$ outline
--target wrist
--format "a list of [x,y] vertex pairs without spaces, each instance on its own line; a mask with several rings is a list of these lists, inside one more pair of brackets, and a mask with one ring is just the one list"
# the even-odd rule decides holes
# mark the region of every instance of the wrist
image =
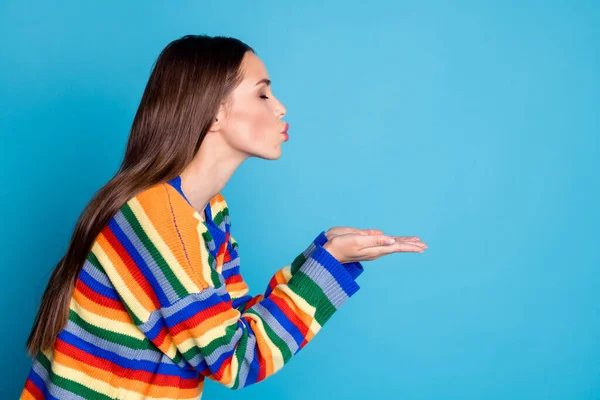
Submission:
[[341,263],[341,262],[338,258],[332,251],[331,247],[331,243],[332,242],[328,241],[322,245],[322,248],[325,250],[333,257]]

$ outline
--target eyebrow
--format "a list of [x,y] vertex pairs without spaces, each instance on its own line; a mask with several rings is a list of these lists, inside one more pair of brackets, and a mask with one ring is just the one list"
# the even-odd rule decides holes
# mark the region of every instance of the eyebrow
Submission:
[[255,86],[257,86],[264,83],[265,84],[268,86],[270,86],[271,82],[269,79],[265,78],[262,79],[255,84]]

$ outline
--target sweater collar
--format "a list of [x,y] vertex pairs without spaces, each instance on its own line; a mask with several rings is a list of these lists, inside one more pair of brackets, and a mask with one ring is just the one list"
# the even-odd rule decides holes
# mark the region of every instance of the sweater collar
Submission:
[[[186,201],[189,205],[193,207],[191,203],[183,191],[181,185],[181,176],[179,175],[174,178],[168,181],[167,183],[174,187]],[[213,211],[211,207],[212,199],[211,199],[206,206],[204,210],[206,217],[206,222],[209,224],[214,226],[213,215]]]

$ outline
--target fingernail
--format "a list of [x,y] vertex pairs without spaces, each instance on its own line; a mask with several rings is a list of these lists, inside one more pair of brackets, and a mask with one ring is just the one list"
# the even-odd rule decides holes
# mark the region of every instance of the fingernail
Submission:
[[385,241],[386,244],[390,245],[395,243],[395,239],[391,238],[386,238]]

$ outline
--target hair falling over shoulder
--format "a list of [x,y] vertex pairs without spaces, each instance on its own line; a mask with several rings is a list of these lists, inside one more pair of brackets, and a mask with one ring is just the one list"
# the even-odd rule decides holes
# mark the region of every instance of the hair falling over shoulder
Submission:
[[245,52],[254,50],[238,39],[220,36],[187,35],[168,44],[162,51],[155,62],[131,127],[122,164],[112,179],[96,192],[79,217],[65,255],[55,266],[43,295],[26,347],[30,356],[34,357],[39,350],[45,351],[52,348],[57,335],[68,321],[71,297],[80,272],[96,238],[110,220],[126,202],[145,189],[178,176],[191,161],[198,150],[221,104],[228,101],[231,93],[240,82],[242,75],[240,68]]

